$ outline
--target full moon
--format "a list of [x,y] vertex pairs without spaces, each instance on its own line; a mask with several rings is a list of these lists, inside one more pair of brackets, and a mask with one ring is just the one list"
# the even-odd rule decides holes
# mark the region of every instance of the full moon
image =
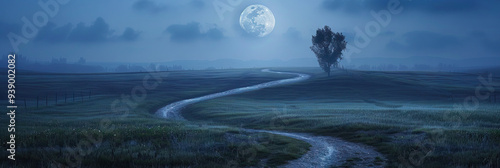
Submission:
[[266,36],[272,32],[275,26],[275,19],[273,14],[270,9],[265,6],[261,5],[250,5],[241,13],[240,18],[240,26],[248,33],[255,36],[262,37]]

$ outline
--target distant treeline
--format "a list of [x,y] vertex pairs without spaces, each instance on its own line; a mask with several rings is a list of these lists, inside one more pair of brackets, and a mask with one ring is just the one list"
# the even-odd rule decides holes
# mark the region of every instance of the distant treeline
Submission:
[[[60,59],[53,58],[51,62],[47,63],[42,63],[31,61],[26,57],[21,55],[16,55],[16,70],[22,70],[38,72],[64,73],[97,73],[106,71],[102,66],[90,65],[85,65],[85,59],[81,58],[76,62],[72,63],[68,63],[66,58],[58,58]],[[7,57],[1,57],[2,64],[7,64]]]
[[[100,73],[123,72],[135,72],[158,71],[173,71],[186,70],[180,65],[174,65],[179,64],[185,65],[182,63],[171,63],[172,66],[161,64],[142,64],[144,65],[130,64],[90,64],[83,58],[81,58],[75,62],[70,62],[65,58],[54,58],[49,62],[42,62],[32,61],[22,55],[16,55],[16,70],[22,70],[36,72],[63,73]],[[341,65],[340,68],[373,71],[444,71],[449,72],[458,71],[462,69],[454,64],[439,63],[434,65],[422,64],[415,64],[411,65],[405,64],[381,64],[377,65],[369,64],[363,64],[359,65],[353,64]],[[229,67],[227,66],[243,68],[236,65],[235,60],[231,61],[225,61],[219,62],[221,67]],[[210,70],[219,69],[208,63],[206,67],[200,66],[195,69],[201,69]],[[2,61],[5,68],[7,65],[7,57],[1,57],[0,61]],[[202,61],[193,61],[198,65],[202,64]],[[266,64],[266,67],[274,67],[273,64]],[[189,64],[191,62],[185,62],[185,64]]]
[[150,64],[150,65],[145,67],[136,65],[120,65],[114,69],[114,72],[134,72],[153,71],[172,71],[183,70],[183,67],[178,65],[169,66],[163,65]]
[[357,66],[358,65],[344,65],[343,68],[352,69],[364,70],[373,71],[455,71],[459,68],[453,64],[450,64],[440,63],[435,66],[433,66],[425,64],[415,64],[410,66],[401,64],[399,65],[389,64],[371,65],[365,64]]
[[[110,67],[106,67],[98,65],[91,65],[87,64],[85,59],[81,58],[75,62],[68,62],[66,58],[54,58],[49,62],[42,63],[30,60],[26,57],[22,55],[16,55],[16,69],[23,71],[39,72],[58,73],[96,73],[119,72],[134,72],[157,71],[162,71],[183,70],[182,66],[176,65],[171,66],[151,64],[149,66],[129,65],[121,65]],[[7,67],[7,57],[1,57],[0,61],[6,66],[3,67]]]

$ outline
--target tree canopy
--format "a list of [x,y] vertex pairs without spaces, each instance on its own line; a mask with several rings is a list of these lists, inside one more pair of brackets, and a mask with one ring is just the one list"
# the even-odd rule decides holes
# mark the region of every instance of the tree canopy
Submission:
[[334,33],[329,26],[326,26],[322,29],[318,29],[315,36],[312,36],[312,41],[313,45],[310,48],[315,54],[317,58],[319,65],[324,71],[328,73],[329,77],[332,65],[337,68],[340,60],[342,60],[342,51],[345,50],[347,43],[343,34],[338,32]]

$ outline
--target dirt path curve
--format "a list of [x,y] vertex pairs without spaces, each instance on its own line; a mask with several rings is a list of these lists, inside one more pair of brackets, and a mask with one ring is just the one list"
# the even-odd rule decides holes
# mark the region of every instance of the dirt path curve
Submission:
[[[304,133],[295,133],[265,130],[243,129],[244,131],[253,132],[261,132],[285,136],[304,141],[310,144],[311,146],[310,150],[300,158],[295,160],[289,161],[290,162],[282,167],[291,168],[315,168],[348,165],[352,167],[383,167],[384,163],[379,160],[385,160],[384,156],[376,151],[371,147],[365,145],[348,142],[337,138],[322,136],[316,136]],[[180,113],[181,109],[188,105],[203,101],[220,97],[248,92],[270,87],[293,83],[299,82],[309,79],[310,75],[298,73],[286,72],[280,72],[264,69],[262,72],[297,75],[297,77],[273,81],[246,87],[237,88],[222,92],[207,95],[195,98],[187,99],[172,103],[160,109],[156,113],[157,115],[164,118],[178,120],[185,120]]]

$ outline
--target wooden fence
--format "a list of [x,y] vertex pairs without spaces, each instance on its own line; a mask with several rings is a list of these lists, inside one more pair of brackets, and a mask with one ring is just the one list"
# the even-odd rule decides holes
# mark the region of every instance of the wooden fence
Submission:
[[59,92],[52,93],[48,93],[42,96],[37,96],[33,98],[29,98],[17,99],[17,103],[18,107],[21,107],[26,109],[29,108],[35,108],[37,109],[42,107],[55,106],[60,106],[65,105],[69,103],[81,102],[86,101],[92,99],[92,91],[90,90],[83,90],[79,91]]

